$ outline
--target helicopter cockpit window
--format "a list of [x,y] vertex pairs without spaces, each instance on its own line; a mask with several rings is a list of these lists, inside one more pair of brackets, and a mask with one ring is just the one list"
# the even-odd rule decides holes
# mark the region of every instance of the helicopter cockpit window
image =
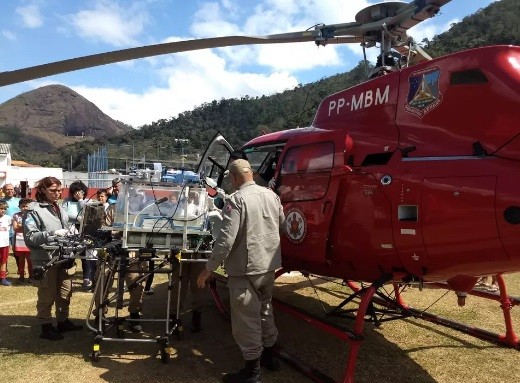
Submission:
[[320,199],[326,194],[334,162],[334,146],[333,142],[323,142],[289,148],[282,162],[281,175],[278,184],[277,191],[280,195],[282,202],[313,200]]
[[274,177],[277,164],[280,154],[283,148],[284,144],[279,144],[275,145],[271,145],[260,147],[249,148],[244,151],[252,167],[254,175],[255,182],[259,185],[267,187],[270,180]]

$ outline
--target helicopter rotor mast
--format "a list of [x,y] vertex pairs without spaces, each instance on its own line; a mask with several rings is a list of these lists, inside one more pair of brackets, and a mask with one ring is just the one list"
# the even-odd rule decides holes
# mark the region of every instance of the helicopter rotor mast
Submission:
[[421,54],[422,50],[416,47],[412,49],[413,41],[407,36],[406,31],[415,25],[433,16],[439,12],[440,8],[452,0],[415,0],[408,3],[397,1],[375,4],[365,8],[356,14],[356,22],[316,26],[314,30],[258,36],[227,36],[180,41],[137,47],[69,59],[10,71],[0,72],[0,86],[4,86],[63,73],[120,62],[160,55],[214,48],[245,45],[257,45],[304,42],[314,42],[319,46],[330,44],[358,43],[371,48],[380,42],[382,57],[389,54],[392,48],[399,51],[408,52],[423,58],[427,56]]

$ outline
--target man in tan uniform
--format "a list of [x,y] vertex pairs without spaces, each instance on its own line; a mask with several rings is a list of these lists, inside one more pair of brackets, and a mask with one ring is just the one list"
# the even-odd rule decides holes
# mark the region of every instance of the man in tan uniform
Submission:
[[222,212],[223,216],[222,229],[216,238],[214,248],[205,268],[198,277],[198,285],[202,288],[223,260],[228,279],[228,286],[230,293],[232,328],[233,335],[242,352],[245,363],[245,367],[235,373],[228,373],[223,377],[224,383],[253,383],[260,382],[260,365],[272,370],[280,369],[279,362],[274,358],[272,347],[276,341],[278,333],[274,321],[271,301],[276,269],[281,267],[280,230],[285,219],[281,203],[277,195],[270,189],[257,185],[253,180],[253,173],[249,162],[243,159],[237,159],[229,165],[229,177],[237,192],[228,198]]

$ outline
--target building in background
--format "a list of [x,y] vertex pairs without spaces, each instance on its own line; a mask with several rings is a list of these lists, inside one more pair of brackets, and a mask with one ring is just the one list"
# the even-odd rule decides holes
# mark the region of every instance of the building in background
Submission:
[[36,182],[46,176],[52,176],[57,178],[63,182],[63,170],[60,168],[42,167],[38,165],[30,164],[24,161],[11,160],[10,144],[0,143],[0,187],[6,184],[12,184],[15,186],[20,186],[23,191],[24,189],[23,184],[27,188],[33,188]]

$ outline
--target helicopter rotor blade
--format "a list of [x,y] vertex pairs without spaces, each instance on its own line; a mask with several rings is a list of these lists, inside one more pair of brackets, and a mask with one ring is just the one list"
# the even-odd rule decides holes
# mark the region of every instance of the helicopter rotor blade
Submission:
[[261,36],[227,36],[180,41],[137,47],[91,55],[44,64],[11,71],[0,72],[0,86],[8,85],[67,72],[136,59],[168,54],[214,48],[244,45],[253,45],[308,42],[313,42],[322,46],[332,43],[359,43],[365,46],[374,46],[376,42],[380,42],[382,34],[386,33],[391,39],[391,46],[394,48],[405,45],[409,41],[406,31],[413,26],[435,15],[441,7],[452,0],[415,0],[409,3],[398,1],[388,2],[371,5],[357,13],[355,22],[327,25],[321,24],[310,30]]
[[[315,41],[319,36],[319,30],[308,31],[259,36],[231,36],[179,41],[145,46],[125,49],[86,56],[49,63],[11,71],[0,72],[0,86],[3,86],[63,73],[130,60],[167,54],[215,48],[244,45],[255,45],[304,42]],[[362,39],[352,36],[343,36],[332,39],[327,43],[344,43],[361,42]]]

